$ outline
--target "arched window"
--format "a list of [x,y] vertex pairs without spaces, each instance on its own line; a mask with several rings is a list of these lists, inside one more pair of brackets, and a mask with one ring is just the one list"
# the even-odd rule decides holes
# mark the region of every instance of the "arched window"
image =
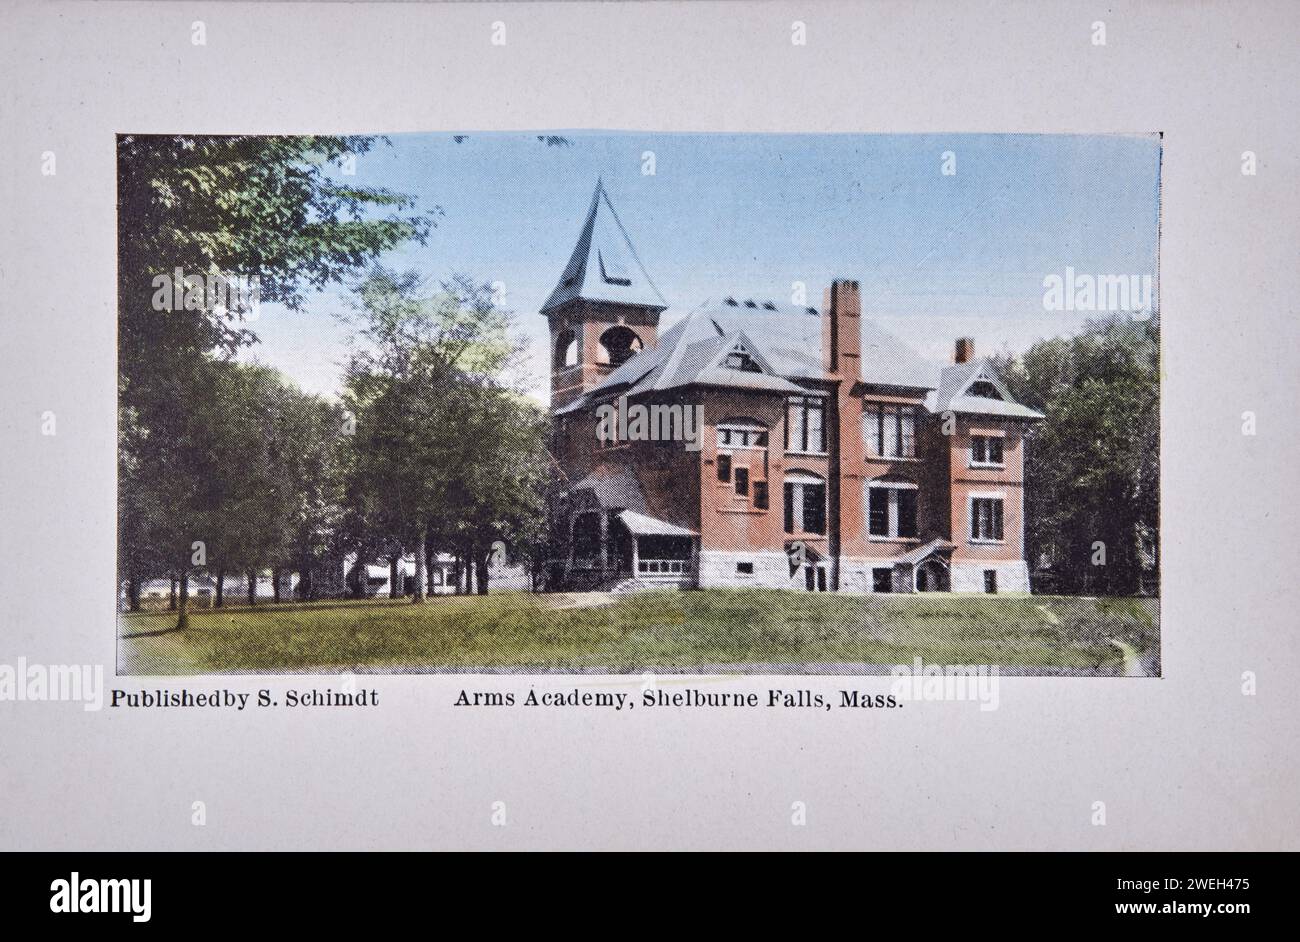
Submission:
[[554,354],[554,361],[553,366],[557,369],[577,365],[578,361],[578,347],[576,335],[573,330],[563,330],[557,337]]
[[623,325],[619,325],[610,328],[601,335],[597,359],[598,364],[606,364],[616,367],[625,362],[644,348],[642,342],[635,332]]
[[827,493],[825,479],[811,472],[791,469],[784,477],[784,531],[791,534],[804,533],[824,535],[826,531],[826,505]]

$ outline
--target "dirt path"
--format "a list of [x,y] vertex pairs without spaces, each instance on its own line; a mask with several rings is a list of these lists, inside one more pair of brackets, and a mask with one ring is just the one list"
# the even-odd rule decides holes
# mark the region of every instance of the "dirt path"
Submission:
[[560,610],[608,605],[618,601],[619,596],[609,592],[578,592],[576,593],[565,593],[554,597],[555,601],[545,607],[555,610]]
[[1149,676],[1143,667],[1137,651],[1130,645],[1112,638],[1110,642],[1122,652],[1124,667],[1123,677],[1144,677]]

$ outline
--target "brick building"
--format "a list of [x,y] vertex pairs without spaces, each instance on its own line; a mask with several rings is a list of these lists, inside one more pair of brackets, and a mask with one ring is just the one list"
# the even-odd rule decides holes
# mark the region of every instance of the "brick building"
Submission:
[[598,183],[573,255],[542,311],[551,325],[553,452],[561,473],[551,505],[555,552],[549,568],[552,586],[602,588],[752,586],[850,592],[1028,592],[1023,532],[1024,430],[1043,415],[1015,402],[988,362],[975,357],[972,339],[957,339],[953,365],[939,370],[862,316],[857,282],[839,279],[826,289],[822,309],[732,295],[697,306],[660,335],[659,319],[669,305],[651,280],[603,186]]

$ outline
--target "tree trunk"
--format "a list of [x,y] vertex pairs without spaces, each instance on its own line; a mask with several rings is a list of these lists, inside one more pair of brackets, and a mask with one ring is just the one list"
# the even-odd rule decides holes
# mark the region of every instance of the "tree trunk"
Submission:
[[315,589],[312,576],[313,561],[305,556],[299,563],[299,581],[296,593],[298,598],[302,601],[314,601]]
[[390,599],[396,599],[404,595],[403,586],[399,585],[399,563],[401,558],[397,553],[389,556],[390,570]]
[[177,583],[175,577],[173,576],[170,581],[169,610],[173,611],[177,611]]
[[436,562],[436,553],[433,540],[426,535],[425,556],[425,567],[426,593],[430,595],[434,593],[428,591],[428,587],[432,582],[432,575]]
[[219,608],[223,607],[224,601],[224,592],[225,570],[220,568],[217,573],[215,595],[215,607]]
[[476,552],[475,557],[475,562],[477,573],[477,591],[479,595],[489,595],[489,579],[488,556],[480,552]]
[[247,600],[249,606],[256,606],[257,574],[255,570],[249,570],[247,573]]
[[140,581],[138,577],[132,577],[128,582],[128,607],[129,611],[136,612],[140,611]]
[[421,604],[425,602],[426,557],[425,552],[426,542],[425,535],[421,529],[415,548],[415,563],[416,567],[414,591],[412,598],[412,603]]
[[273,603],[278,603],[282,601],[281,594],[281,571],[278,567],[272,569],[271,573],[273,586]]
[[180,587],[178,605],[178,612],[177,629],[183,631],[189,628],[189,590],[189,577],[187,569],[182,569],[180,577]]

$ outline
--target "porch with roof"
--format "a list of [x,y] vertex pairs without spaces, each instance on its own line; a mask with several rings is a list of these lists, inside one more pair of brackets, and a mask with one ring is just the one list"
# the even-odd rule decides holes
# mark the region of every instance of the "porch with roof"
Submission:
[[570,535],[569,552],[565,561],[565,582],[598,585],[627,580],[685,588],[695,586],[699,534],[694,530],[649,514],[637,480],[624,470],[599,469],[579,482],[570,492]]

